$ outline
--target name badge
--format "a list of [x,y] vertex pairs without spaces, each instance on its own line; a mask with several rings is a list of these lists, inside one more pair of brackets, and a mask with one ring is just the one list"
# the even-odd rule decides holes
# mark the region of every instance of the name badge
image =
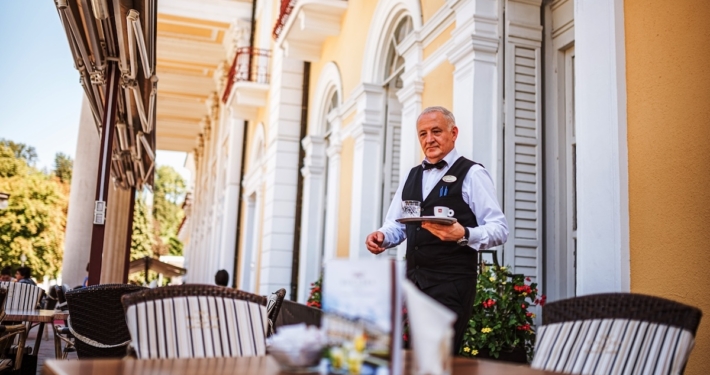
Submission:
[[455,176],[451,175],[447,175],[442,178],[443,181],[449,183],[454,182],[458,179]]

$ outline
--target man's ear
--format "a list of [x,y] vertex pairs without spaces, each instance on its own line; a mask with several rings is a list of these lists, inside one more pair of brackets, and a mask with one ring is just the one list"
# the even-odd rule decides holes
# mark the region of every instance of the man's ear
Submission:
[[458,129],[457,126],[454,125],[454,126],[451,131],[452,132],[453,140],[455,141],[457,138],[458,133]]

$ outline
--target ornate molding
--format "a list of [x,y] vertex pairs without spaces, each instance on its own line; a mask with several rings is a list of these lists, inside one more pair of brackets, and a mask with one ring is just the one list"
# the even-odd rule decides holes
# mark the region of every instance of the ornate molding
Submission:
[[306,61],[314,62],[320,60],[322,45],[327,37],[336,36],[340,33],[341,19],[348,6],[348,1],[344,0],[299,0],[290,14],[288,20],[281,31],[277,40],[277,46],[283,48],[287,57],[299,59]]

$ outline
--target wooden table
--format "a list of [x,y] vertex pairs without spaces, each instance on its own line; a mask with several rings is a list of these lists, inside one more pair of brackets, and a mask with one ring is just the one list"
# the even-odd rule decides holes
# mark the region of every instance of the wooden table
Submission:
[[[54,320],[66,320],[68,316],[68,312],[64,311],[60,312],[56,312],[53,310],[6,310],[6,315],[3,321],[38,323],[38,330],[35,343],[33,349],[33,355],[37,355],[39,351],[41,341],[44,331],[45,323],[53,323]],[[55,335],[55,347],[57,339]],[[29,326],[28,328],[28,334],[29,332]]]
[[[163,375],[202,375],[206,374],[217,375],[231,375],[235,374],[246,375],[273,375],[281,373],[279,366],[273,358],[267,355],[263,357],[176,359],[150,360],[124,359],[69,360],[49,360],[45,362],[42,371],[43,375]],[[471,359],[456,357],[453,362],[453,375],[550,375],[555,373],[530,369],[529,367],[493,361]]]

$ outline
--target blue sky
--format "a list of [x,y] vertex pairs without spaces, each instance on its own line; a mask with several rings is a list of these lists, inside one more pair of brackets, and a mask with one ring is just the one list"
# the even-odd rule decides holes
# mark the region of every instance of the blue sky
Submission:
[[[38,155],[37,167],[52,169],[55,154],[60,151],[74,158],[83,90],[79,82],[79,74],[74,68],[67,40],[54,4],[53,0],[28,0],[16,1],[0,0],[0,137],[34,146]],[[189,172],[181,167],[185,158],[184,153],[158,151],[158,163],[173,166],[187,178]]]

